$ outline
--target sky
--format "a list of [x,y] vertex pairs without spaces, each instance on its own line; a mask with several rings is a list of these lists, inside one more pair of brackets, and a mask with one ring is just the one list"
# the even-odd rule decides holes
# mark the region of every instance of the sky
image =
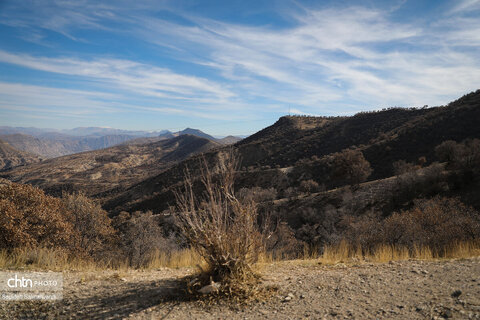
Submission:
[[248,135],[270,125],[285,114],[301,114],[321,116],[352,115],[358,112],[396,106],[403,107],[444,105],[480,87],[480,0],[324,1],[254,0],[205,1],[183,0],[122,0],[108,1],[86,0],[0,0],[0,125],[64,129],[85,126],[96,126],[135,130],[180,130],[186,127],[197,128],[214,135]]

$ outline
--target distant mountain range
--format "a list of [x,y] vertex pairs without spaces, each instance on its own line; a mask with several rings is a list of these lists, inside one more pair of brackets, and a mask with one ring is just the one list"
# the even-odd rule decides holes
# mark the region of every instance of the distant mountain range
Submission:
[[57,136],[78,136],[76,137],[92,136],[124,135],[140,137],[149,137],[158,136],[169,132],[168,130],[152,131],[130,130],[126,130],[103,127],[79,127],[71,129],[58,129],[46,128],[24,127],[18,127],[0,126],[0,135],[18,134],[17,133],[29,135],[41,138],[51,138]]
[[8,143],[0,139],[0,171],[8,169],[19,166],[21,166],[41,161],[41,158],[35,155],[15,149]]
[[11,151],[9,145],[0,145],[0,156],[2,151],[2,147],[6,149],[6,154],[20,164],[33,163],[28,166],[20,166],[2,174],[12,181],[37,185],[52,194],[61,195],[61,191],[82,191],[91,196],[105,198],[124,190],[133,184],[158,174],[178,162],[185,159],[191,155],[207,151],[222,145],[220,143],[204,138],[185,134],[177,137],[154,142],[123,144],[103,149],[69,155],[46,160],[35,164],[39,160],[33,157],[27,159],[25,154]]
[[6,142],[15,149],[37,155],[43,158],[53,158],[66,155],[106,148],[124,143],[130,141],[134,144],[149,142],[153,142],[188,134],[208,139],[221,144],[230,144],[238,142],[241,138],[229,136],[222,139],[215,138],[199,130],[190,128],[177,132],[173,133],[167,130],[155,131],[135,131],[98,127],[82,127],[66,130],[44,129],[29,127],[14,127],[2,126],[0,129],[0,139]]

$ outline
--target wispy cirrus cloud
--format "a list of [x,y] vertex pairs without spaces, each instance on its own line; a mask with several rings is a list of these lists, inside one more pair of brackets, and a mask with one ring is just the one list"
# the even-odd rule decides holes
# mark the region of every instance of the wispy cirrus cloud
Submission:
[[0,51],[0,62],[8,63],[43,71],[81,77],[111,84],[115,84],[118,88],[126,89],[150,96],[177,99],[202,98],[212,96],[218,97],[220,99],[234,95],[222,86],[207,79],[175,73],[168,69],[140,63],[133,61],[107,58],[87,60],[83,59],[36,57],[25,54],[16,54]]
[[[422,16],[400,19],[394,15],[409,3],[402,1],[390,7],[336,5],[309,7],[296,3],[293,10],[280,12],[284,20],[281,26],[267,22],[250,24],[212,18],[185,10],[175,3],[167,1],[153,3],[148,1],[128,2],[97,2],[85,1],[56,1],[51,8],[33,0],[31,12],[40,7],[32,20],[25,19],[21,10],[15,15],[0,14],[3,23],[37,32],[32,41],[40,42],[42,30],[63,35],[72,41],[95,43],[95,38],[86,36],[81,30],[95,30],[125,39],[134,39],[136,44],[145,45],[140,49],[131,48],[94,55],[81,52],[43,55],[0,49],[0,62],[54,74],[66,75],[82,82],[87,91],[114,93],[122,98],[111,98],[110,107],[218,119],[252,119],[260,110],[266,114],[287,112],[289,108],[309,114],[342,114],[386,106],[436,105],[445,103],[469,91],[477,89],[480,82],[480,21],[471,13],[480,10],[480,0],[464,0],[444,4],[434,17]],[[148,49],[148,59],[139,51]],[[131,49],[137,54],[123,55]],[[88,89],[88,80],[93,85]]]
[[193,46],[199,47],[202,55],[197,62],[218,69],[224,77],[231,80],[246,93],[289,104],[298,104],[306,106],[311,110],[320,110],[329,104],[334,105],[342,101],[348,100],[345,105],[357,104],[357,108],[366,106],[441,104],[469,90],[476,89],[475,85],[480,83],[480,58],[477,52],[470,52],[461,47],[475,46],[480,36],[479,21],[459,15],[449,16],[432,26],[420,23],[412,24],[391,21],[389,11],[375,10],[358,7],[350,7],[345,9],[305,10],[292,16],[295,22],[292,26],[280,30],[267,27],[251,27],[226,23],[193,17],[194,26],[175,25],[159,19],[147,19],[140,34],[148,40],[161,45],[175,39],[182,39],[174,42],[183,49]]
[[456,13],[468,11],[469,12],[477,10],[480,10],[480,0],[458,0],[451,10],[450,12],[454,14]]

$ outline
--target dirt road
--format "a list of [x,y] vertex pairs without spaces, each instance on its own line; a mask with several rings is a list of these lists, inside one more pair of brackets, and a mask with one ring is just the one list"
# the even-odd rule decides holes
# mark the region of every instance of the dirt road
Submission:
[[173,269],[119,272],[112,271],[92,272],[64,272],[64,299],[57,303],[28,302],[24,303],[0,303],[0,319],[15,319],[169,319],[357,319],[480,319],[480,258],[471,259],[427,262],[417,261],[394,262],[382,264],[371,264],[323,266],[313,261],[298,261],[275,263],[263,267],[264,284],[274,284],[279,286],[279,291],[268,301],[255,303],[246,307],[237,306],[215,305],[207,308],[194,301],[184,301],[179,279],[193,271],[187,269],[173,270]]

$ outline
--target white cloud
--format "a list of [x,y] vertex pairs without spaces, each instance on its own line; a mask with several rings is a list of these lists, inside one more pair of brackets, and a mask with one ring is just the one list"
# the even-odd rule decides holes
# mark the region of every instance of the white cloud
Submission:
[[453,8],[450,13],[454,14],[462,12],[469,11],[480,10],[480,0],[456,0],[456,4]]
[[274,29],[270,27],[248,27],[192,17],[197,26],[185,26],[150,18],[144,25],[140,35],[157,44],[175,44],[179,50],[194,47],[203,54],[197,63],[218,69],[224,78],[234,81],[244,96],[256,96],[287,104],[296,103],[320,114],[323,107],[347,100],[369,107],[400,105],[442,104],[471,90],[480,82],[480,58],[477,53],[463,50],[460,46],[476,46],[480,36],[479,21],[471,18],[459,17],[429,26],[420,23],[412,24],[390,21],[389,12],[358,7],[343,9],[311,10],[294,14],[296,25],[282,29]]
[[24,54],[13,54],[0,50],[0,62],[14,64],[38,70],[82,77],[105,83],[111,86],[132,91],[144,95],[162,98],[175,99],[205,98],[212,97],[223,99],[233,96],[231,92],[221,86],[207,79],[175,73],[170,70],[127,60],[113,59],[103,59],[85,60],[69,58],[58,58],[36,57]]
[[[103,92],[95,92],[79,90],[53,88],[42,86],[30,85],[15,83],[0,82],[0,109],[16,111],[29,111],[61,114],[71,116],[76,116],[92,114],[100,112],[108,112],[112,113],[118,111],[112,105],[103,101],[105,99],[119,98],[117,96]],[[22,113],[18,115],[24,116]]]
[[[120,108],[132,108],[140,106],[138,110],[223,119],[230,117],[247,118],[268,105],[275,105],[284,110],[288,105],[309,114],[335,113],[398,105],[432,105],[445,103],[467,92],[478,88],[480,81],[480,57],[477,49],[480,44],[480,20],[467,14],[480,8],[480,0],[462,0],[437,21],[416,20],[412,22],[394,20],[391,14],[406,2],[401,0],[398,5],[388,11],[357,6],[345,8],[307,9],[288,14],[289,25],[279,29],[269,26],[246,26],[189,15],[183,15],[191,24],[176,23],[153,17],[148,11],[148,3],[139,2],[122,7],[87,1],[77,2],[71,1],[59,3],[66,14],[50,18],[46,9],[40,10],[32,21],[5,17],[4,23],[30,28],[43,28],[77,39],[76,29],[99,29],[136,37],[161,47],[162,54],[169,53],[171,58],[208,69],[202,76],[130,60],[107,57],[86,58],[56,57],[52,58],[0,51],[0,61],[43,71],[62,74],[93,82],[101,90],[110,92],[120,89],[125,96],[132,95],[132,100],[145,100],[145,106],[137,101],[114,104]],[[114,31],[110,25],[111,21],[121,22],[124,28]],[[169,8],[162,1],[159,8]],[[160,106],[154,106],[156,100]]]

